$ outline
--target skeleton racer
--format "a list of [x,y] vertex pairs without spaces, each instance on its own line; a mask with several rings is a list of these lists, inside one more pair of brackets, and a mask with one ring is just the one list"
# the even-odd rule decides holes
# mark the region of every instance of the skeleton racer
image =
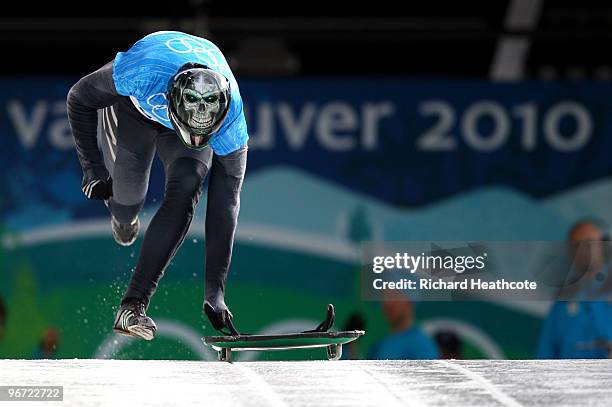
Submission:
[[215,329],[236,334],[231,313],[225,303],[225,284],[231,260],[234,237],[240,205],[240,193],[246,167],[248,136],[242,101],[237,82],[220,50],[208,40],[177,31],[164,31],[150,34],[138,41],[127,51],[117,53],[114,59],[96,71],[80,79],[70,90],[67,100],[68,116],[83,174],[82,189],[87,198],[103,201],[110,211],[112,235],[117,243],[124,246],[132,245],[138,236],[140,225],[139,213],[145,201],[152,162],[156,152],[162,161],[165,173],[165,188],[163,202],[151,220],[144,237],[136,266],[117,313],[113,329],[120,333],[149,340],[155,336],[156,324],[146,314],[150,301],[166,268],[182,243],[190,225],[201,193],[204,179],[209,176],[205,228],[206,233],[205,246],[206,253],[204,310]]

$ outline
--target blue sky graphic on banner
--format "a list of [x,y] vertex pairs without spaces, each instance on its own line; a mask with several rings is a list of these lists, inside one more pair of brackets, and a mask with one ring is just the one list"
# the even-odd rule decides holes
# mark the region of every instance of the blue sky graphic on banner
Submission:
[[[434,82],[393,79],[320,79],[241,81],[241,92],[245,100],[250,133],[249,175],[265,168],[292,167],[392,206],[417,207],[485,186],[505,185],[534,198],[542,198],[612,174],[612,162],[608,156],[612,148],[612,105],[606,88],[588,84],[555,83],[492,84],[484,82]],[[0,209],[6,227],[16,230],[104,213],[104,209],[87,202],[80,191],[81,175],[66,117],[65,96],[74,79],[41,78],[0,80],[2,89],[0,125],[3,171],[0,177],[1,196]],[[159,200],[163,189],[159,163],[155,166],[148,200]]]

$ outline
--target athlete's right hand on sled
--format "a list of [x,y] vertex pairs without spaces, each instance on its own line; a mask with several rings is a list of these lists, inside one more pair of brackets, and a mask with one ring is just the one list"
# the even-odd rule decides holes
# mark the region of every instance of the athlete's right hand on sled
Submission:
[[94,168],[85,170],[82,182],[82,191],[89,199],[100,200],[108,200],[112,195],[112,180],[105,169],[95,169]]
[[204,311],[214,328],[225,335],[239,335],[239,333],[234,326],[232,320],[233,316],[223,301],[217,301],[214,305],[207,300],[204,305]]

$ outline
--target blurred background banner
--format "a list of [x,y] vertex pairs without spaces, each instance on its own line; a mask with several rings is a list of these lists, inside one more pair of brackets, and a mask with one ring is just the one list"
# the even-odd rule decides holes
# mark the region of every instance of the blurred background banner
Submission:
[[[359,292],[359,242],[364,240],[435,239],[560,239],[574,219],[588,215],[607,217],[605,206],[611,197],[605,178],[612,166],[606,151],[611,151],[609,91],[593,85],[530,83],[512,86],[473,81],[422,81],[386,78],[338,80],[322,79],[243,81],[242,86],[251,133],[249,167],[229,292],[245,330],[260,330],[274,312],[289,320],[305,313],[315,322],[326,301],[336,303],[341,314],[361,308],[372,313],[370,325],[384,325],[374,304],[361,304]],[[9,319],[23,335],[46,324],[63,327],[62,356],[92,356],[107,334],[116,302],[134,264],[138,248],[117,248],[110,237],[106,208],[83,198],[80,189],[81,174],[67,122],[64,97],[74,79],[29,78],[2,82],[2,184],[3,266],[2,293],[33,323],[25,325]],[[203,249],[203,201],[186,243],[169,270],[152,305],[157,312],[177,320],[187,319],[196,334],[203,328],[200,314]],[[525,304],[505,305],[480,304],[477,318],[468,310],[456,321],[482,326],[497,344],[504,337],[498,313],[532,328],[525,344],[508,343],[504,354],[530,357],[529,343],[537,336],[536,321],[546,308]],[[152,175],[145,220],[153,214],[163,192],[163,175],[158,165]],[[6,350],[26,357],[28,346],[15,336],[15,348]],[[437,304],[420,304],[418,316],[435,315]],[[487,311],[496,324],[486,325]],[[274,308],[286,297],[282,310]],[[469,309],[470,303],[453,306]],[[294,301],[304,295],[309,301]]]
[[[327,302],[337,305],[337,329],[366,329],[369,333],[348,352],[349,357],[385,357],[378,344],[393,328],[393,320],[415,321],[440,349],[413,357],[500,358],[533,358],[550,303],[529,301],[421,302],[400,309],[362,300],[360,282],[361,243],[367,241],[565,241],[574,223],[588,217],[602,239],[608,238],[612,196],[612,97],[609,52],[611,10],[594,2],[549,1],[449,2],[434,0],[413,5],[410,16],[395,16],[393,5],[347,11],[346,4],[313,4],[301,15],[278,5],[259,4],[238,9],[217,1],[178,1],[174,7],[146,11],[122,1],[120,15],[109,6],[93,17],[55,3],[36,10],[45,17],[31,17],[31,10],[17,11],[0,19],[0,42],[8,56],[0,69],[0,357],[88,357],[204,359],[216,357],[201,345],[200,336],[214,332],[202,315],[205,193],[186,241],[167,270],[149,310],[159,327],[159,339],[144,344],[111,334],[114,314],[137,258],[142,238],[129,248],[118,247],[111,237],[109,214],[102,203],[86,200],[81,191],[81,173],[66,115],[66,96],[70,87],[82,76],[94,71],[147,33],[158,30],[181,30],[209,38],[220,46],[237,75],[250,133],[248,165],[227,298],[241,330],[254,333],[293,331],[311,328],[323,318]],[[144,230],[163,198],[163,170],[156,159],[141,220]],[[568,305],[566,315],[581,315],[583,308]],[[311,357],[312,353],[301,352],[268,357]],[[584,344],[607,337],[597,331]],[[248,352],[243,358],[264,357]]]
[[[561,193],[569,188],[606,177],[612,168],[607,152],[611,150],[612,103],[609,89],[595,84],[557,84],[533,82],[517,85],[470,81],[448,81],[392,79],[383,78],[253,80],[241,82],[250,131],[250,175],[284,166],[392,206],[419,207],[493,185],[503,185],[516,191],[517,195],[540,199]],[[62,80],[38,78],[23,80],[5,80],[0,83],[3,91],[0,96],[3,108],[0,126],[3,135],[1,157],[6,166],[1,180],[5,197],[1,208],[6,227],[18,230],[91,215],[90,204],[82,200],[78,188],[80,173],[66,116],[65,97],[69,88],[78,78]],[[151,192],[159,192],[159,184],[152,184]],[[33,204],[39,212],[27,212]]]

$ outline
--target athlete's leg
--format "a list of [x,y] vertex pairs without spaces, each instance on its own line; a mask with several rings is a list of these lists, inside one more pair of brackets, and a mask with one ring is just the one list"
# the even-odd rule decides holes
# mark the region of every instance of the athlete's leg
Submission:
[[127,302],[135,298],[143,302],[147,306],[156,289],[165,269],[182,243],[191,223],[196,205],[201,194],[203,181],[210,166],[212,151],[208,149],[201,151],[190,150],[182,144],[176,134],[168,131],[159,135],[157,141],[157,151],[164,165],[166,177],[164,199],[159,209],[153,218],[146,232],[136,267],[123,302]]
[[106,165],[113,181],[113,195],[107,203],[114,218],[122,224],[129,224],[135,219],[143,204],[147,193],[150,170],[155,151],[157,129],[154,124],[146,122],[127,99],[124,101],[99,111],[99,143],[102,149]]
[[[160,126],[143,118],[131,104],[130,99],[126,99],[102,111],[99,116],[102,137],[99,141],[104,152],[105,161],[113,180],[113,196],[106,202],[112,214],[111,222],[114,239],[120,244],[129,245],[135,240],[139,227],[138,214],[144,203],[148,186],[150,170],[156,147],[156,139]],[[136,300],[122,303],[116,316],[113,328],[116,332],[149,340],[154,337],[156,330],[155,322],[145,314],[146,308],[144,302]]]

